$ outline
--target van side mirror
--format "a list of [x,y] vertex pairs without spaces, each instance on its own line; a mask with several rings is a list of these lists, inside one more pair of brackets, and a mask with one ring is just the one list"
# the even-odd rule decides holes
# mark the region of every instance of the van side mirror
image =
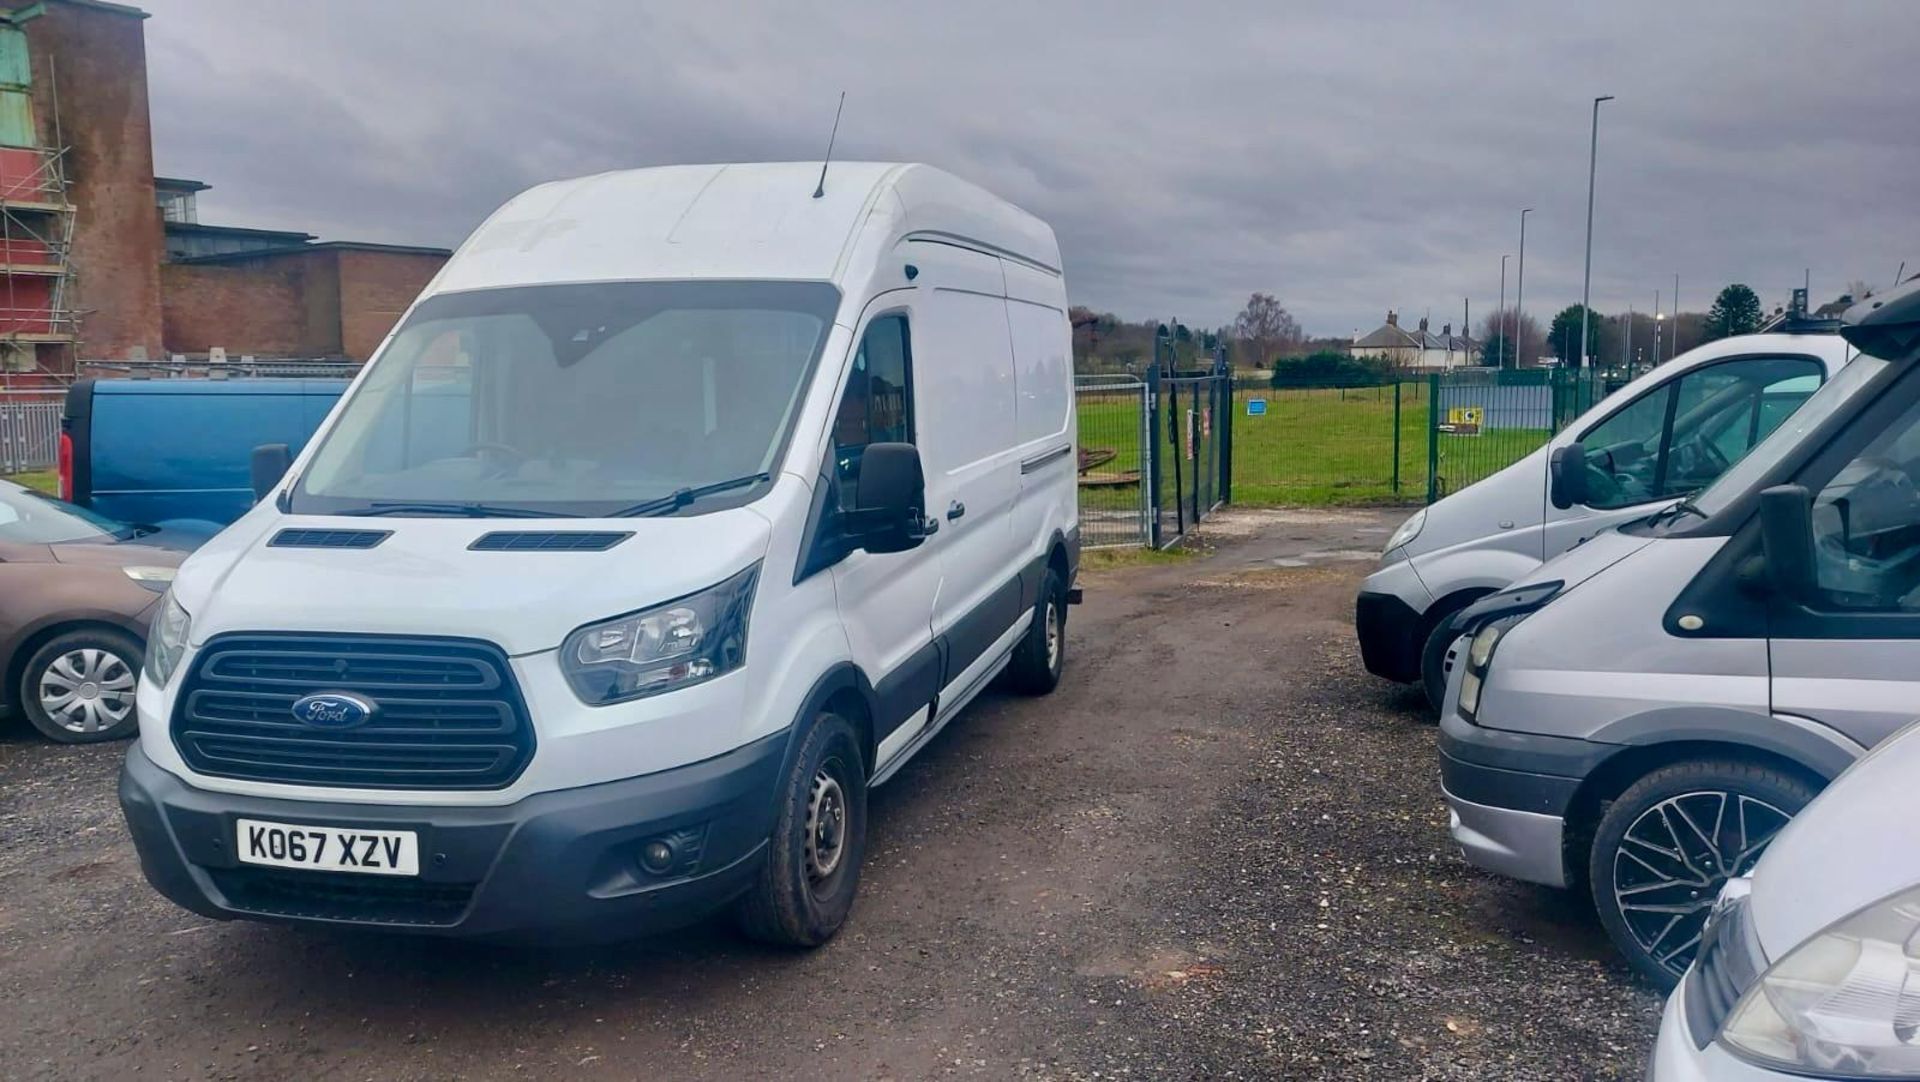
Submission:
[[251,487],[256,501],[263,499],[284,477],[290,468],[292,458],[289,446],[283,443],[257,445],[251,453],[250,470]]
[[1552,451],[1549,466],[1549,498],[1554,507],[1564,510],[1586,502],[1589,496],[1589,476],[1586,450],[1583,444],[1575,442]]
[[904,443],[877,443],[868,445],[862,453],[856,489],[856,507],[845,512],[849,546],[880,554],[904,551],[917,547],[938,528],[925,514],[925,487],[922,463],[916,446]]
[[1768,581],[1780,594],[1798,600],[1809,599],[1818,587],[1812,526],[1812,496],[1804,485],[1790,484],[1770,487],[1762,491],[1759,498],[1759,518],[1764,558]]

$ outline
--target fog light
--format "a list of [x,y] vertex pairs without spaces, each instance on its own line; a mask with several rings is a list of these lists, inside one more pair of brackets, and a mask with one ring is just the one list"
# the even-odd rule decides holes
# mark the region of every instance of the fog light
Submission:
[[641,849],[640,862],[644,870],[654,874],[662,874],[670,870],[674,862],[675,852],[672,846],[664,840],[657,839],[647,842]]

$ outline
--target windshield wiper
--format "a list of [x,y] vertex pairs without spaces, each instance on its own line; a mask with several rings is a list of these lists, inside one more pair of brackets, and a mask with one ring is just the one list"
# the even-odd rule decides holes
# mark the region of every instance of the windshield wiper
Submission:
[[563,512],[521,507],[504,506],[475,502],[432,502],[372,501],[367,508],[337,512],[347,516],[366,517],[397,514],[442,515],[475,518],[563,518],[576,517]]
[[664,496],[655,498],[611,513],[605,517],[643,517],[674,512],[701,498],[769,480],[771,475],[766,470],[757,473],[701,486],[682,488]]
[[1655,517],[1663,524],[1677,520],[1680,516],[1689,514],[1705,519],[1710,516],[1698,506],[1690,496],[1681,500]]

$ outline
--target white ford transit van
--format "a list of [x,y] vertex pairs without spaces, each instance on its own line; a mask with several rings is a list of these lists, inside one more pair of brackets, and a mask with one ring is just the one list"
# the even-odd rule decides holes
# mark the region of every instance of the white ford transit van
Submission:
[[846,920],[861,872],[868,788],[885,781],[996,676],[1037,694],[1058,682],[1078,544],[1070,333],[1059,249],[1046,224],[977,188],[927,166],[853,163],[798,163],[654,168],[546,184],[514,198],[477,229],[430,284],[300,456],[255,452],[259,505],[187,561],[162,607],[137,699],[141,735],[124,768],[120,797],[148,879],[171,900],[205,915],[496,937],[634,935],[732,906],[747,932],[789,945],[821,944]]
[[[1853,355],[1836,334],[1779,333],[1729,337],[1689,351],[1628,384],[1589,410],[1532,455],[1412,515],[1389,539],[1379,569],[1365,581],[1356,600],[1356,631],[1366,668],[1396,682],[1421,683],[1433,707],[1441,706],[1451,619],[1477,600],[1509,585],[1582,540],[1703,490],[1789,416]],[[1555,501],[1550,490],[1549,465],[1556,454],[1576,445],[1582,446],[1603,476],[1580,501]]]

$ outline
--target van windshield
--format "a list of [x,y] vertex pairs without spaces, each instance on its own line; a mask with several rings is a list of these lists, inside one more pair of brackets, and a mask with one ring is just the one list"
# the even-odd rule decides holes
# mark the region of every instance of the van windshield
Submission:
[[754,495],[753,477],[773,471],[839,302],[838,291],[823,282],[597,282],[489,290],[435,296],[416,307],[343,405],[290,497],[292,511],[325,514],[403,513],[602,515],[657,499],[667,514],[693,506],[684,491],[718,486],[731,504]]
[[1840,410],[1889,365],[1886,360],[1862,354],[1843,366],[1838,374],[1809,398],[1746,456],[1734,465],[1694,500],[1693,504],[1706,516],[1717,514],[1774,469],[1800,442],[1805,435]]

